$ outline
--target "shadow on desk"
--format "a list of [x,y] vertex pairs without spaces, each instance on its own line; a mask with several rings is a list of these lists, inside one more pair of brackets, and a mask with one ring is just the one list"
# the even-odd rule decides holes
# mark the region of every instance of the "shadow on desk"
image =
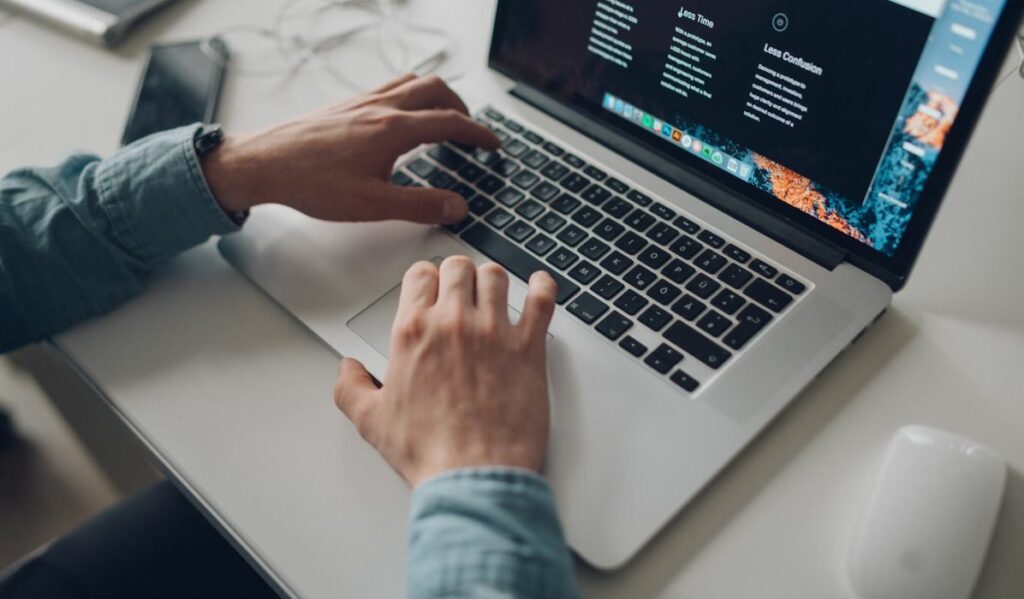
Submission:
[[586,588],[586,578],[598,582],[603,596],[619,596],[614,589],[629,589],[632,597],[659,597],[685,567],[817,434],[832,419],[854,398],[872,377],[864,375],[880,371],[918,333],[918,325],[907,314],[891,309],[852,346],[842,354],[783,411],[772,424],[687,507],[670,522],[639,555],[622,569],[609,573],[599,572],[580,562],[577,567]]

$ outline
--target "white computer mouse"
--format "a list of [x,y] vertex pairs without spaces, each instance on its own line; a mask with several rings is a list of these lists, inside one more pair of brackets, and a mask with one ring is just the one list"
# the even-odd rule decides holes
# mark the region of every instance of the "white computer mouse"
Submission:
[[971,593],[984,560],[1001,503],[1006,477],[1005,462],[993,450],[954,434],[923,426],[907,426],[898,431],[891,441],[880,472],[857,527],[848,559],[849,580],[861,599],[967,599]]

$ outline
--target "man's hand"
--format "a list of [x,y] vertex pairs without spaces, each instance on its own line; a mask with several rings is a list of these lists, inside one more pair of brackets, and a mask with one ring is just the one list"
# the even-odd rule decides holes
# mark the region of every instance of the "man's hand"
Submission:
[[282,203],[319,219],[338,221],[373,221],[398,219],[432,224],[458,222],[467,212],[466,202],[454,192],[427,188],[401,188],[387,182],[398,157],[424,143],[454,141],[494,150],[501,142],[486,127],[469,118],[466,106],[438,76],[415,77],[409,74],[370,93],[253,135],[228,136],[217,149],[202,159],[203,171],[216,199],[227,211],[242,211],[262,203]]
[[364,367],[354,359],[343,359],[334,395],[337,406],[354,422],[358,430],[413,487],[444,471],[471,466],[513,466],[537,471],[543,466],[549,431],[549,413],[544,342],[556,300],[556,283],[544,272],[534,273],[522,317],[516,326],[509,322],[507,302],[509,280],[504,269],[492,263],[477,268],[467,257],[449,257],[438,268],[428,262],[416,263],[405,275],[393,330],[389,368],[382,388],[378,389]]

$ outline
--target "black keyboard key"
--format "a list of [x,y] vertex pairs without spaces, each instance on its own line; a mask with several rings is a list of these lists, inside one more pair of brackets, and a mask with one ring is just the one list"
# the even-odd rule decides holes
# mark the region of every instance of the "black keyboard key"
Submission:
[[683,284],[688,278],[694,274],[695,270],[694,268],[678,259],[674,259],[660,272],[676,284]]
[[707,299],[721,287],[721,285],[703,274],[699,274],[686,285],[686,289],[690,291],[695,295],[703,299]]
[[706,307],[701,301],[688,294],[686,294],[671,307],[672,311],[686,320],[691,321],[705,311]]
[[683,371],[681,370],[677,370],[670,376],[670,380],[688,392],[692,393],[698,388],[700,383],[695,379]]
[[712,232],[705,229],[698,234],[697,239],[716,249],[725,246],[725,241],[723,238]]
[[625,220],[626,225],[639,232],[642,232],[648,229],[655,221],[654,217],[645,211],[638,209],[634,209]]
[[570,247],[574,247],[584,240],[587,236],[584,230],[574,225],[569,225],[562,230],[557,236],[558,240]]
[[712,305],[721,310],[727,314],[733,314],[747,302],[736,293],[728,289],[724,289],[711,300]]
[[582,244],[579,250],[584,256],[593,260],[598,260],[610,250],[609,246],[603,242],[595,238],[591,238]]
[[544,202],[548,202],[558,194],[560,190],[553,184],[547,181],[543,181],[531,190],[531,195]]
[[605,181],[605,185],[610,189],[615,192],[621,194],[627,193],[631,189],[625,183],[613,177]]
[[611,197],[611,193],[605,188],[595,184],[593,184],[586,189],[581,195],[582,199],[593,205],[598,206],[600,205]]
[[651,244],[641,252],[638,257],[640,262],[654,269],[659,269],[672,257],[667,251]]
[[649,306],[638,318],[640,323],[655,331],[658,331],[665,327],[672,319],[672,315],[657,306]]
[[690,326],[680,321],[676,321],[662,334],[666,339],[695,358],[713,369],[717,369],[731,357],[731,353]]
[[710,310],[697,322],[697,326],[713,337],[717,337],[723,333],[731,326],[731,321],[727,318],[714,310]]
[[463,182],[457,182],[448,189],[462,196],[464,199],[469,200],[476,195],[476,190],[469,185]]
[[591,227],[603,217],[596,209],[586,206],[572,215],[572,220],[586,227]]
[[556,182],[569,173],[569,168],[557,161],[551,161],[541,170],[541,174],[552,181]]
[[504,182],[493,175],[488,174],[478,181],[476,184],[477,189],[486,194],[492,195],[501,190],[504,186]]
[[602,210],[606,213],[616,218],[620,219],[626,216],[633,208],[632,204],[621,198],[617,197],[613,197],[612,199],[604,203]]
[[513,184],[522,189],[529,189],[540,181],[540,176],[531,171],[523,170],[516,174],[511,180]]
[[756,258],[750,265],[750,267],[762,276],[768,279],[773,279],[778,273],[776,268]]
[[742,288],[753,276],[747,269],[735,264],[730,264],[718,275],[718,279],[724,282],[731,287],[738,289]]
[[396,171],[391,175],[390,182],[393,184],[399,186],[407,186],[413,183],[413,179],[408,175],[401,171]]
[[586,175],[596,180],[601,181],[607,178],[607,173],[596,167],[592,165],[588,165],[582,170]]
[[457,173],[464,181],[472,183],[480,179],[486,172],[480,167],[472,163],[468,163],[458,170]]
[[599,332],[612,341],[616,340],[628,331],[633,325],[632,321],[615,311],[612,311],[612,313],[605,317],[596,327]]
[[503,149],[506,154],[513,157],[519,157],[526,153],[531,148],[519,139],[513,138],[503,144]]
[[635,190],[632,190],[626,194],[627,199],[639,205],[644,207],[648,206],[652,203],[652,199],[647,195]]
[[616,275],[620,274],[628,268],[633,265],[633,260],[618,251],[614,251],[601,261],[601,266],[610,272]]
[[469,200],[468,205],[470,212],[478,216],[481,216],[493,208],[495,204],[492,201],[481,195],[478,195]]
[[566,223],[566,219],[553,212],[549,211],[536,221],[536,225],[541,229],[549,233],[554,233]]
[[673,224],[691,235],[697,234],[700,230],[700,227],[695,223],[689,219],[683,216],[678,216],[674,219]]
[[504,229],[505,234],[516,241],[521,242],[533,235],[535,231],[534,227],[521,220],[518,220]]
[[640,357],[646,353],[647,347],[631,336],[626,336],[620,341],[619,346],[635,357]]
[[511,134],[504,130],[495,128],[492,128],[492,131],[494,134],[500,141],[503,144],[510,140],[512,136]]
[[502,159],[498,152],[490,151],[482,149],[477,149],[473,151],[472,158],[481,165],[487,166],[491,166]]
[[536,234],[526,245],[527,249],[541,256],[545,255],[553,249],[557,245],[556,242],[549,237],[543,234]]
[[657,278],[656,274],[641,265],[637,265],[624,275],[624,279],[627,283],[640,290],[644,290],[652,284]]
[[591,288],[596,293],[603,298],[609,300],[616,296],[625,287],[622,283],[608,275],[604,275],[594,283]]
[[598,276],[600,275],[600,270],[590,262],[582,261],[577,264],[568,273],[570,277],[584,285],[588,285],[592,281]]
[[667,305],[677,298],[681,294],[681,290],[677,287],[665,281],[658,281],[648,288],[646,295],[652,299],[663,305]]
[[508,212],[500,208],[499,208],[488,213],[485,219],[491,225],[498,229],[500,229],[504,227],[514,220],[514,216]]
[[466,158],[453,149],[443,145],[436,145],[426,152],[428,155],[440,164],[452,170],[456,170],[462,166],[467,162]]
[[701,255],[697,257],[694,263],[698,267],[707,272],[713,274],[719,271],[727,262],[724,257],[710,249],[706,249]]
[[428,179],[438,171],[437,167],[422,158],[418,158],[407,165],[408,170],[409,170],[422,179]]
[[532,220],[545,211],[543,205],[533,200],[527,200],[527,201],[520,203],[516,209],[516,213],[526,220]]
[[520,191],[510,187],[508,187],[500,191],[499,193],[495,195],[495,199],[502,204],[508,207],[512,207],[519,203],[526,196]]
[[517,122],[511,119],[506,119],[505,125],[508,129],[517,133],[524,132],[525,128]]
[[644,247],[648,245],[645,240],[634,232],[630,231],[617,240],[616,246],[624,252],[631,255],[638,254]]
[[723,253],[734,261],[744,264],[751,259],[750,253],[732,244],[729,244],[724,248]]
[[770,283],[761,279],[757,279],[744,290],[745,295],[766,307],[775,312],[779,312],[791,303],[792,296]]
[[474,220],[471,216],[468,215],[459,222],[446,225],[444,225],[444,228],[456,234],[460,233],[463,230],[472,224],[473,224]]
[[783,289],[795,295],[801,294],[806,289],[805,285],[801,283],[792,277],[784,273],[779,275],[776,282]]
[[509,159],[502,159],[492,165],[491,170],[500,176],[506,178],[510,177],[520,170],[520,166],[515,162]]
[[564,303],[579,290],[579,286],[574,283],[521,248],[515,245],[492,230],[481,224],[475,224],[462,233],[461,238],[469,244],[508,270],[523,281],[528,281],[530,276],[536,271],[543,270],[549,273],[557,283],[558,289],[557,300],[559,304]]
[[581,205],[581,202],[570,194],[564,192],[561,196],[551,204],[552,209],[556,210],[561,213],[568,215]]
[[653,241],[662,245],[667,246],[680,235],[680,232],[672,226],[665,223],[658,223],[647,232],[647,237]]
[[681,238],[670,246],[670,250],[685,259],[691,259],[704,247],[700,243],[688,236],[684,235]]
[[484,112],[486,117],[496,122],[502,122],[505,118],[503,114],[492,108],[487,108]]
[[666,344],[662,344],[646,357],[643,362],[661,374],[666,374],[683,359],[683,355],[671,347]]
[[649,301],[637,293],[631,290],[626,290],[614,303],[615,306],[630,315],[634,315],[647,305]]
[[541,144],[545,141],[541,136],[536,133],[532,131],[526,130],[523,134],[524,138],[530,142],[536,144]]
[[675,213],[670,209],[662,204],[656,203],[652,203],[649,209],[653,214],[663,219],[667,220],[671,220],[675,217]]
[[557,157],[564,154],[564,150],[559,146],[550,141],[543,144],[544,150]]
[[577,255],[571,251],[565,248],[558,248],[547,257],[547,262],[558,269],[563,270],[569,267],[580,259]]
[[566,163],[575,168],[582,168],[586,163],[580,158],[570,153],[566,153],[562,158]]
[[449,174],[443,171],[439,171],[429,178],[428,184],[432,187],[439,189],[448,189],[456,184],[456,180]]
[[593,229],[594,234],[608,241],[614,240],[617,237],[625,230],[624,226],[618,222],[610,218],[606,218],[596,226]]
[[723,338],[723,342],[729,347],[737,350],[741,348],[762,329],[768,324],[772,317],[769,313],[752,304],[748,304],[737,316],[738,324]]
[[571,192],[577,193],[585,189],[590,185],[590,181],[586,178],[576,173],[572,173],[563,179],[560,183],[562,187]]

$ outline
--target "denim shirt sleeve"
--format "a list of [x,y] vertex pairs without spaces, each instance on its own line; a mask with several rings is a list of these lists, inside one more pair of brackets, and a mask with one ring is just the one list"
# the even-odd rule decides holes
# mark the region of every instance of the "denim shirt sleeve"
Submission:
[[140,291],[148,275],[158,264],[214,235],[232,232],[238,229],[216,203],[202,175],[192,141],[198,124],[149,136],[104,159],[89,155],[73,155],[55,167],[21,169],[0,178],[0,353],[43,338],[80,321],[104,313]]
[[415,599],[444,597],[529,598],[571,598],[579,596],[574,580],[572,558],[564,540],[550,487],[539,476],[523,470],[504,468],[475,468],[455,471],[438,476],[421,485],[413,494],[410,522],[408,564],[408,596]]

